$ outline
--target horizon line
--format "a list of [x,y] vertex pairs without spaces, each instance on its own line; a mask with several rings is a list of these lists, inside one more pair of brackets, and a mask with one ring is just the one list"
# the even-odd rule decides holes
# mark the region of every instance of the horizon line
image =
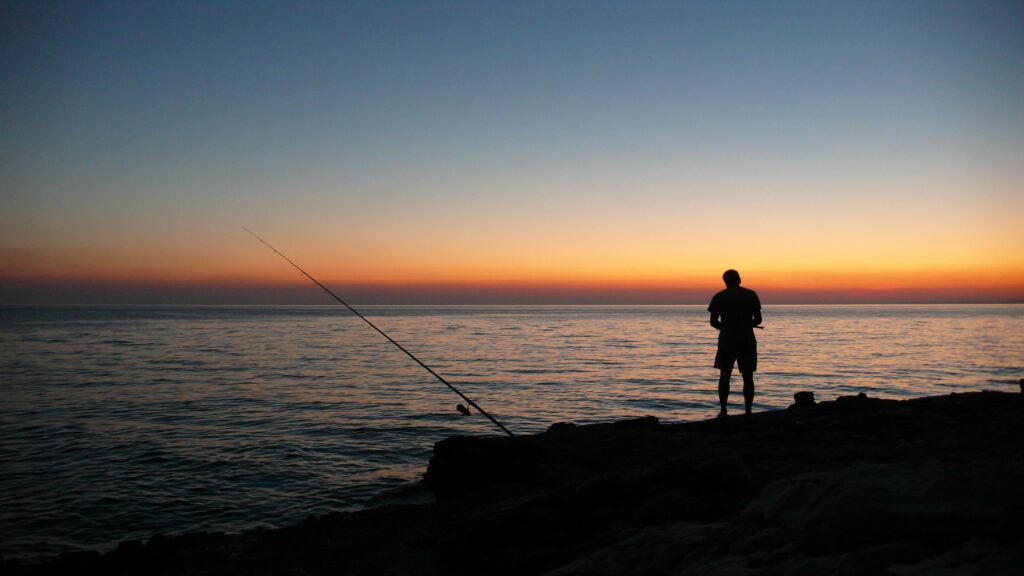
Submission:
[[[702,283],[592,282],[567,283],[531,282],[340,282],[327,280],[327,284],[345,300],[362,305],[436,306],[441,305],[552,305],[705,305],[724,286],[707,282]],[[333,305],[316,285],[305,280],[284,282],[242,280],[71,278],[8,278],[0,278],[0,306],[50,306],[73,305],[100,306],[167,306],[171,305],[200,306],[276,306]],[[1012,280],[1004,284],[957,282],[951,283],[899,282],[871,284],[810,282],[788,286],[771,283],[743,283],[757,292],[765,304],[1005,304],[1024,303],[1024,285]]]
[[[353,307],[365,306],[370,307],[486,307],[521,306],[542,307],[587,306],[613,306],[634,307],[643,306],[660,307],[683,306],[704,306],[708,304],[699,302],[580,302],[576,303],[554,302],[348,302]],[[149,302],[41,303],[0,302],[0,307],[201,307],[335,307],[341,310],[348,310],[344,305],[337,303],[281,302],[222,303],[214,302]],[[769,302],[761,307],[776,306],[918,306],[941,305],[1024,305],[1024,299],[1018,300],[898,300],[876,301],[799,301]]]

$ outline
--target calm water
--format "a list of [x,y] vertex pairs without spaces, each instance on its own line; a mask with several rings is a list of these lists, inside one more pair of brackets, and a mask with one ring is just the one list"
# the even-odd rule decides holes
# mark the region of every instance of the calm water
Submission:
[[[413,481],[424,468],[434,442],[452,434],[492,434],[497,430],[480,415],[463,418],[453,409],[459,399],[349,313],[334,307],[174,308],[0,308],[0,547],[5,557],[36,557],[74,548],[106,548],[123,539],[194,530],[227,530],[290,524],[309,514],[360,507],[375,493]],[[708,418],[716,413],[715,335],[702,306],[671,307],[369,307],[367,315],[516,432],[536,432],[557,421],[596,422],[653,413],[666,422]],[[1024,305],[954,306],[779,306],[765,308],[766,331],[758,331],[760,356],[756,410],[786,407],[795,391],[812,390],[821,399],[862,391],[878,397],[911,397],[977,389],[1016,390],[1024,369]]]

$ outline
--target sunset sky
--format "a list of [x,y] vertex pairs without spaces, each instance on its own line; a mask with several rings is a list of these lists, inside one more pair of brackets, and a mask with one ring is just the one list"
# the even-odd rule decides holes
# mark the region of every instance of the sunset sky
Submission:
[[1024,4],[1017,2],[914,3],[730,2],[632,3],[576,2],[285,3],[267,2],[48,4],[4,2],[0,29],[0,304],[63,303],[329,303],[315,287],[241,229],[249,226],[320,280],[360,303],[700,303],[721,287],[721,271],[735,267],[766,302],[1024,301]]

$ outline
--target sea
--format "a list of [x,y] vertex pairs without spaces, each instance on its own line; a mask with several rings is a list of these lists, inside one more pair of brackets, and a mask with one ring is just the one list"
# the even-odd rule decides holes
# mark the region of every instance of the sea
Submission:
[[[0,554],[29,561],[79,549],[109,550],[121,540],[198,531],[235,531],[292,524],[310,515],[365,508],[416,483],[425,469],[435,443],[451,435],[503,434],[481,414],[462,415],[455,406],[463,400],[346,309],[332,306],[178,307],[0,307]],[[650,415],[668,423],[708,419],[718,413],[717,372],[713,367],[717,332],[709,326],[705,306],[366,306],[364,315],[517,434],[539,433],[555,422],[594,423]],[[820,401],[862,392],[874,397],[903,398],[981,390],[1017,391],[1024,372],[1024,304],[1001,305],[766,306],[758,341],[755,411],[786,408],[797,391],[812,391]],[[742,413],[741,385],[734,385],[731,412]]]

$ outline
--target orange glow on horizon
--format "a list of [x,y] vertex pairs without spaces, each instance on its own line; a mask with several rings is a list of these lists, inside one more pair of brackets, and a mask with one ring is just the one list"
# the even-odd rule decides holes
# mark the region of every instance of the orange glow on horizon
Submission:
[[[354,302],[379,303],[574,303],[700,303],[723,287],[717,271],[700,278],[590,278],[582,277],[488,278],[379,280],[335,278],[310,272],[322,282]],[[991,301],[1024,302],[1024,273],[1017,271],[974,273],[947,271],[904,273],[801,272],[797,273],[742,271],[745,285],[758,291],[765,303],[795,303]],[[96,291],[128,291],[161,293],[222,294],[217,303],[230,302],[231,294],[241,294],[266,295],[269,303],[331,303],[310,281],[296,274],[257,276],[143,275],[112,277],[48,274],[7,277],[5,284],[55,290],[63,286]]]
[[[876,239],[843,246],[786,247],[777,235],[739,247],[723,244],[710,251],[707,242],[673,240],[620,242],[588,233],[572,242],[552,242],[546,251],[540,238],[532,238],[516,250],[485,235],[475,244],[468,238],[446,244],[412,243],[407,247],[297,234],[294,243],[285,245],[266,238],[315,277],[369,302],[413,303],[512,302],[587,302],[677,303],[698,302],[723,287],[719,277],[725,268],[734,267],[742,273],[744,284],[779,302],[922,301],[1024,301],[1024,262],[1021,255],[1004,248],[993,249],[994,242],[955,242],[928,250],[888,249]],[[218,302],[232,302],[232,294],[245,293],[255,302],[264,294],[270,303],[318,301],[307,290],[309,282],[272,252],[243,233],[227,229],[204,241],[139,245],[121,242],[114,246],[14,249],[0,249],[0,286],[8,284],[6,295],[32,293],[36,287],[54,290],[65,284],[118,295],[129,289],[144,295],[149,288],[170,298],[175,289],[189,295],[187,301],[202,301],[206,292],[219,292]]]

